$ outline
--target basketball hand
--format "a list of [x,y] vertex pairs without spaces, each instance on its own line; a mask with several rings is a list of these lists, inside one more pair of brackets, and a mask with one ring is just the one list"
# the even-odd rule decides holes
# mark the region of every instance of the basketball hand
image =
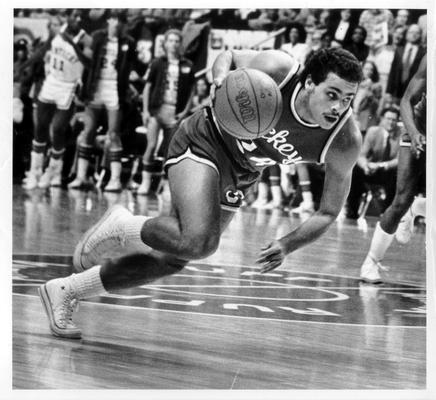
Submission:
[[426,137],[420,133],[414,134],[416,135],[411,136],[411,150],[413,154],[414,154],[416,158],[419,158],[421,153],[425,151],[426,139]]
[[221,77],[218,77],[214,78],[213,82],[210,89],[210,98],[212,103],[212,105],[215,98],[215,94],[217,89],[221,86],[225,78],[225,76]]
[[261,248],[261,251],[256,263],[262,264],[261,273],[268,272],[280,266],[285,258],[285,253],[284,249],[279,241],[276,240]]

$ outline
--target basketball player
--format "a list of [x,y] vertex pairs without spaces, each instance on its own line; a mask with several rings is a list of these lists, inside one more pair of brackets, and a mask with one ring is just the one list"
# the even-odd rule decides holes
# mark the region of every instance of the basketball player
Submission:
[[122,146],[120,137],[121,103],[125,99],[130,71],[135,54],[134,40],[123,32],[123,17],[118,11],[112,10],[107,19],[107,28],[93,32],[91,44],[92,61],[84,88],[84,95],[87,105],[85,109],[85,127],[78,139],[78,154],[76,179],[67,186],[72,189],[83,189],[87,184],[87,172],[89,163],[93,153],[95,135],[102,112],[106,111],[108,123],[108,135],[107,146],[111,172],[110,179],[103,191],[118,192],[122,189],[120,178],[121,174],[121,164]]
[[148,195],[150,191],[154,159],[154,155],[158,141],[158,136],[161,129],[163,130],[163,138],[160,150],[165,158],[170,139],[177,128],[178,123],[187,116],[191,107],[194,91],[195,77],[191,61],[182,56],[182,32],[173,28],[165,32],[163,46],[165,55],[157,58],[152,62],[146,74],[146,83],[143,94],[143,123],[148,128],[147,137],[147,146],[143,158],[142,182],[137,191],[138,195]]
[[[82,76],[84,65],[89,65],[88,50],[91,38],[80,28],[81,20],[81,10],[67,9],[67,23],[53,39],[50,45],[50,59],[47,74],[38,97],[36,124],[32,146],[30,170],[24,187],[29,190],[38,187],[45,188],[51,186],[61,186],[61,173],[63,165],[63,156],[65,149],[65,132],[73,113],[73,99],[78,85]],[[49,163],[43,175],[42,174],[45,154],[51,126],[52,132],[52,146]]]
[[[342,49],[327,49],[314,53],[302,70],[290,55],[280,51],[227,51],[218,56],[212,69],[215,85],[219,87],[231,69],[241,67],[257,68],[269,74],[279,85],[283,98],[284,110],[276,127],[263,137],[255,140],[239,140],[223,131],[215,122],[213,108],[206,108],[195,113],[183,122],[171,141],[166,164],[169,180],[173,207],[171,215],[153,218],[133,215],[121,205],[109,209],[100,221],[87,232],[76,248],[73,262],[77,271],[85,271],[68,277],[50,281],[40,288],[40,295],[48,315],[52,332],[58,336],[74,338],[80,337],[81,333],[72,320],[74,305],[79,299],[100,295],[115,289],[134,287],[180,271],[191,260],[207,257],[217,249],[221,234],[240,205],[246,191],[256,181],[264,167],[273,161],[286,164],[303,161],[325,163],[326,170],[323,194],[319,210],[292,232],[262,248],[257,260],[263,273],[279,267],[287,255],[321,236],[335,220],[345,201],[350,185],[352,170],[360,151],[361,135],[352,116],[351,104],[362,76],[360,64],[352,54]],[[103,260],[113,249],[124,253],[122,257]]]
[[381,283],[382,279],[380,274],[381,262],[394,237],[401,220],[405,217],[402,228],[398,230],[397,237],[401,242],[407,242],[409,238],[415,216],[420,215],[425,216],[425,199],[418,197],[414,203],[414,197],[421,189],[425,188],[425,171],[426,159],[425,155],[426,135],[426,77],[427,67],[425,55],[420,63],[418,70],[412,78],[400,103],[400,112],[406,131],[401,139],[397,175],[397,184],[396,193],[392,203],[385,211],[375,229],[369,251],[361,268],[361,279],[369,283]]

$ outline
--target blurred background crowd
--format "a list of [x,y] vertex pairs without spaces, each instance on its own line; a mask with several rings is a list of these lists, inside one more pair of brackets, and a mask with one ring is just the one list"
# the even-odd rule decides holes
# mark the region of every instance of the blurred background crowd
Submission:
[[[353,102],[353,110],[364,139],[362,152],[353,174],[353,182],[345,213],[348,218],[359,218],[369,212],[381,213],[390,203],[394,192],[401,124],[398,106],[405,89],[426,51],[427,14],[425,10],[397,9],[184,9],[137,9],[117,10],[118,26],[134,45],[134,52],[126,71],[127,88],[120,102],[122,118],[119,132],[122,144],[120,186],[115,185],[116,190],[129,190],[140,195],[152,196],[159,192],[166,125],[161,121],[152,127],[143,94],[146,83],[159,77],[151,65],[172,52],[190,67],[190,78],[183,84],[187,86],[180,114],[172,129],[185,117],[207,104],[211,79],[210,68],[216,55],[227,49],[280,49],[292,54],[302,65],[312,52],[322,48],[342,47],[353,53],[362,64],[364,79]],[[14,97],[13,101],[14,169],[14,183],[22,184],[30,167],[33,137],[38,116],[35,111],[38,94],[45,79],[50,53],[39,56],[46,43],[57,36],[70,15],[69,9],[14,9]],[[282,208],[294,213],[311,213],[318,207],[324,177],[322,165],[301,165],[284,167],[276,165],[266,169],[257,188],[245,199],[247,206],[263,208]],[[77,141],[86,124],[86,100],[78,89],[74,101],[74,111],[67,127],[60,185],[69,190],[105,190],[111,179],[110,159],[105,152],[107,121],[99,119],[86,173],[86,185],[70,185],[77,179],[79,159]],[[80,28],[93,39],[97,31],[108,28],[108,19],[114,16],[114,9],[82,9],[79,14]],[[178,37],[179,45],[169,51],[169,30]]]

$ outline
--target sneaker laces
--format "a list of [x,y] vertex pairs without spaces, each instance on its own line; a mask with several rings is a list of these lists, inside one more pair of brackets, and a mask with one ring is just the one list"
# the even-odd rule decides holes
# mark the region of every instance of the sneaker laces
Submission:
[[71,289],[65,296],[62,303],[59,321],[65,326],[76,326],[72,320],[73,313],[78,309],[79,301],[75,296],[73,291]]

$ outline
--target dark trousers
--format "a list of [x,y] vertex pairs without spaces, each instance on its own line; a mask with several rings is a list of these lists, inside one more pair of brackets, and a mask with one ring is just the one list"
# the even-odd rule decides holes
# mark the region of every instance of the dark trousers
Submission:
[[359,206],[362,194],[367,192],[371,187],[373,185],[379,185],[383,187],[386,193],[386,197],[382,206],[382,212],[391,204],[395,194],[396,184],[396,169],[384,170],[380,170],[371,175],[365,175],[363,169],[356,165],[353,170],[350,192],[348,196],[348,215],[357,217],[357,213]]

